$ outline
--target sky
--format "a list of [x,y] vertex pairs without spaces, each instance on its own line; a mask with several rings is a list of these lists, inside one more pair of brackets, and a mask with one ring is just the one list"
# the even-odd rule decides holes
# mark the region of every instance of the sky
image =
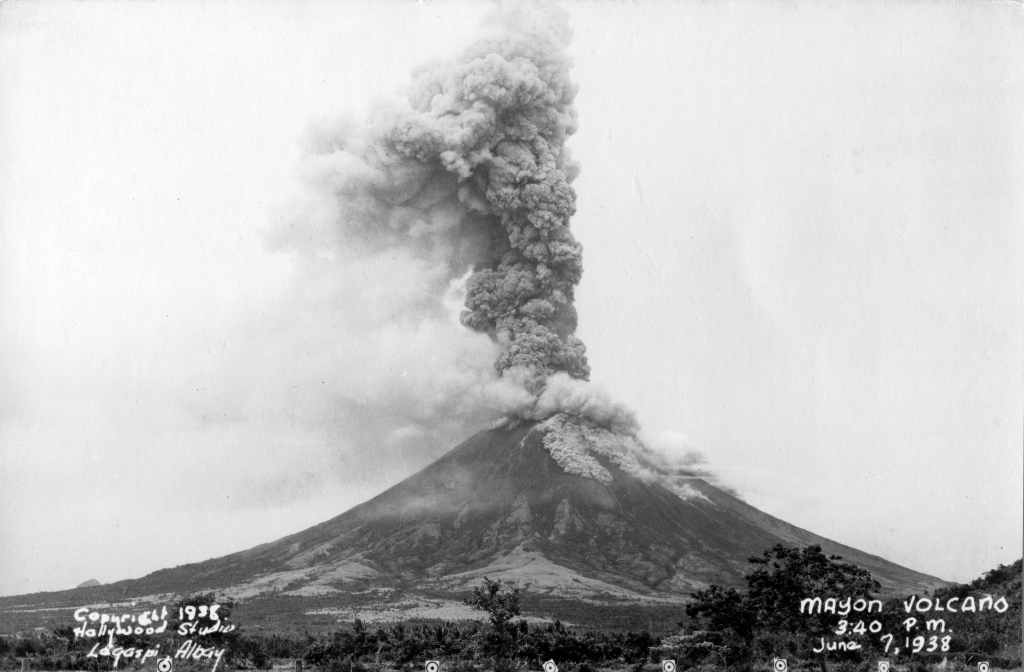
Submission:
[[[715,479],[756,507],[803,528],[945,580],[965,581],[1022,556],[1024,509],[1024,335],[1022,290],[1024,145],[1024,18],[1015,3],[748,2],[568,2],[579,127],[567,144],[581,167],[572,230],[585,249],[576,306],[594,381],[635,410],[649,444],[667,451],[700,451]],[[360,123],[377,104],[402,91],[417,67],[454,54],[474,40],[486,2],[59,2],[16,0],[0,8],[0,596],[69,588],[89,579],[110,582],[250,548],[327,520],[412,474],[493,420],[464,391],[490,372],[491,342],[457,324],[458,292],[452,292],[450,313],[419,322],[405,312],[418,293],[417,275],[395,258],[379,263],[303,256],[279,242],[282,225],[312,217],[310,146],[324,129]]]

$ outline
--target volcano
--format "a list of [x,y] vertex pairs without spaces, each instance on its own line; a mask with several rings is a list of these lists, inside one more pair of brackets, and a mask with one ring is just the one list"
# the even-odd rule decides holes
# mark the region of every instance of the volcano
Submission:
[[280,540],[217,559],[156,572],[143,578],[104,586],[121,596],[214,590],[243,599],[260,595],[329,596],[400,584],[410,590],[463,591],[486,576],[512,582],[536,594],[622,600],[676,600],[711,583],[740,587],[749,568],[748,558],[780,543],[792,546],[819,545],[827,552],[870,571],[888,593],[923,593],[946,583],[805,531],[762,512],[701,479],[691,479],[684,495],[626,473],[608,459],[597,458],[613,477],[609,483],[564,472],[544,445],[544,426],[531,424],[480,432],[416,474],[374,498],[330,520]]

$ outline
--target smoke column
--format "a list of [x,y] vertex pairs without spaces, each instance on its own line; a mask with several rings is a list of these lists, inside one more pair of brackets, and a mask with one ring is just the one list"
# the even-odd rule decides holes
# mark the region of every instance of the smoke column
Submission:
[[642,475],[651,472],[636,461],[647,451],[636,439],[639,427],[631,410],[588,382],[590,371],[582,341],[576,335],[574,291],[582,276],[582,248],[569,229],[577,198],[571,184],[579,171],[564,143],[578,128],[567,48],[572,38],[564,12],[553,6],[510,1],[497,6],[484,23],[482,37],[455,59],[419,68],[404,94],[378,104],[365,125],[338,124],[320,131],[314,139],[308,171],[330,194],[329,204],[302,224],[350,255],[400,254],[426,269],[417,277],[418,309],[440,315],[454,288],[465,293],[461,324],[486,335],[497,345],[493,380],[477,386],[470,394],[486,396],[507,419],[544,421],[547,448],[565,470],[605,481],[611,477],[592,455],[604,455],[624,469]]
[[[577,172],[563,143],[576,127],[572,102],[576,90],[568,76],[568,28],[552,7],[538,17],[521,4],[504,7],[492,20],[507,31],[503,37],[482,40],[464,53],[457,64],[443,73],[422,73],[404,110],[380,140],[390,164],[425,172],[424,184],[447,183],[447,209],[460,214],[453,231],[480,239],[474,251],[460,250],[473,269],[467,284],[466,309],[460,317],[466,326],[489,335],[502,347],[495,366],[500,373],[515,367],[530,373],[532,391],[539,391],[539,381],[558,371],[583,380],[589,375],[584,346],[574,334],[577,322],[573,302],[574,288],[582,276],[582,248],[569,231],[569,220],[575,211],[575,194],[569,183]],[[415,215],[401,218],[398,227],[415,236],[419,227],[444,229],[448,223],[426,223]],[[423,186],[402,204],[414,202],[423,193]]]
[[338,178],[334,190],[338,198],[338,219],[348,243],[359,242],[371,251],[405,247],[440,270],[430,291],[440,297],[450,281],[467,273],[462,324],[489,336],[501,349],[494,367],[500,375],[514,369],[514,379],[534,394],[540,394],[548,377],[559,372],[583,381],[590,376],[583,343],[574,335],[577,320],[572,298],[582,274],[582,249],[568,228],[575,209],[575,194],[569,184],[578,172],[564,143],[577,127],[572,103],[576,89],[570,79],[566,50],[570,36],[564,17],[556,8],[509,4],[498,7],[485,24],[485,35],[453,62],[420,69],[406,95],[380,105],[367,128],[343,129],[322,140],[317,159]]
[[583,344],[574,334],[577,323],[572,294],[582,275],[582,249],[569,230],[569,220],[575,211],[575,194],[569,183],[577,171],[563,143],[575,131],[574,86],[568,76],[568,61],[564,52],[569,32],[562,21],[524,23],[525,11],[520,5],[501,18],[523,28],[504,41],[479,44],[463,56],[465,60],[443,79],[423,82],[432,97],[421,96],[415,114],[404,119],[389,139],[405,158],[426,156],[459,176],[458,200],[470,206],[466,225],[479,229],[486,238],[482,254],[473,260],[462,323],[487,334],[501,345],[501,354],[495,366],[500,373],[517,366],[539,379],[559,371],[584,381],[590,375]]

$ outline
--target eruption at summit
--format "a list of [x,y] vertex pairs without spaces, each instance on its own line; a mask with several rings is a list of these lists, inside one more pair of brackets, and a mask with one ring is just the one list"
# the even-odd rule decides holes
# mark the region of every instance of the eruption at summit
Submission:
[[313,324],[299,339],[310,350],[288,362],[310,362],[316,384],[287,387],[318,400],[304,415],[339,453],[346,438],[359,447],[344,458],[368,457],[361,473],[394,468],[392,437],[422,453],[438,438],[473,425],[476,432],[433,463],[370,499],[316,526],[245,551],[89,590],[111,602],[135,595],[214,590],[245,600],[265,595],[350,607],[375,592],[387,604],[403,604],[411,596],[466,591],[484,575],[504,579],[552,596],[634,602],[677,601],[707,585],[741,586],[749,557],[777,544],[820,547],[870,570],[888,592],[932,590],[942,582],[824,538],[767,515],[703,478],[693,453],[673,459],[642,444],[634,412],[592,383],[584,345],[576,335],[575,290],[582,277],[582,248],[569,229],[577,201],[571,184],[579,171],[565,143],[577,129],[566,17],[551,7],[506,2],[490,13],[480,38],[456,58],[419,69],[403,94],[374,105],[366,123],[332,122],[313,130],[304,172],[310,198],[282,220],[275,243],[297,255],[294,302],[301,319],[280,319],[281,330]]

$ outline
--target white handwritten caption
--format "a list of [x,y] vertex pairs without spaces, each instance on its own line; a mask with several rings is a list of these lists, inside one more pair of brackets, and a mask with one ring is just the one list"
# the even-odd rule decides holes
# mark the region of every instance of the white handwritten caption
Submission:
[[[101,647],[101,643],[97,642],[85,657],[91,658],[113,658],[112,667],[117,669],[122,660],[138,661],[142,663],[159,656],[160,644],[154,647],[132,646],[117,646],[113,638],[118,635],[159,635],[168,631],[167,606],[159,608],[148,609],[140,613],[110,613],[83,607],[74,612],[74,620],[81,624],[73,629],[75,639],[86,639],[107,637],[107,643]],[[227,633],[235,630],[235,626],[222,620],[218,613],[220,604],[179,607],[179,624],[175,631],[182,636]],[[214,661],[211,672],[215,672],[226,650],[214,646],[206,647],[188,638],[175,653],[172,659],[189,660],[200,660],[205,659]],[[162,672],[170,672],[172,657],[166,656],[158,660],[158,669]],[[200,628],[203,619],[211,624]]]
[[[979,599],[969,596],[964,598],[952,597],[943,602],[942,600],[912,596],[903,602],[904,612],[924,614],[930,612],[975,613],[991,610],[1001,613],[1006,612],[1009,606],[1005,597],[996,598],[989,594]],[[852,599],[809,597],[801,600],[799,613],[810,615],[827,613],[846,617],[852,613],[882,613],[883,604],[880,600]],[[945,620],[941,618],[925,620],[926,631],[941,633],[929,636],[919,635],[911,639],[909,635],[905,637],[904,649],[910,653],[921,653],[946,652],[950,651],[951,635],[944,635],[946,628]],[[880,634],[884,625],[876,619],[866,624],[864,620],[854,622],[844,619],[840,621],[834,635],[841,636],[873,634],[880,635],[879,640],[885,644],[885,653],[899,654],[901,649],[892,645],[896,638],[890,633]],[[816,653],[841,650],[850,651],[862,649],[861,644],[855,641],[831,641],[821,636],[819,645],[812,649]],[[911,632],[919,621],[912,616],[902,621],[907,633]]]

